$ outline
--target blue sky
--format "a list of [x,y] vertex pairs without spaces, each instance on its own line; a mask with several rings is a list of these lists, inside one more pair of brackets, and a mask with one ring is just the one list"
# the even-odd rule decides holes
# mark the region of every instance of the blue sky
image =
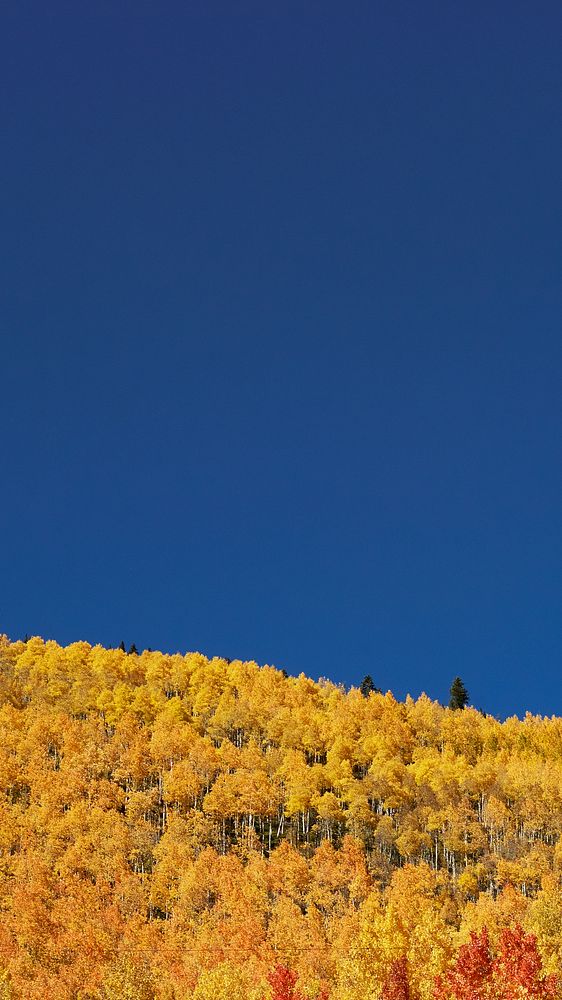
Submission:
[[2,141],[0,334],[2,370],[0,429],[2,450],[0,628],[16,639],[27,632],[68,642],[78,639],[247,658],[352,684],[369,672],[381,688],[445,698],[453,675],[462,675],[476,705],[495,713],[562,713],[560,397],[561,375],[561,9],[559,3],[280,3],[61,4],[20,3],[2,15],[0,39]]

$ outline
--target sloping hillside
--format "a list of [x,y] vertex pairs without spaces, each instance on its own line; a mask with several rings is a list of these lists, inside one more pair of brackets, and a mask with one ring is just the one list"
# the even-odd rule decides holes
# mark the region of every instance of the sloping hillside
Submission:
[[[535,953],[531,934],[538,936],[534,980],[518,983],[534,995],[554,995],[555,985],[541,977],[562,970],[562,847],[562,720],[530,717],[499,722],[472,709],[450,711],[424,697],[399,704],[390,693],[369,695],[250,663],[148,652],[138,655],[78,642],[66,648],[37,638],[11,644],[5,637],[0,644],[0,868],[2,921],[0,927],[0,996],[41,1000],[184,1000],[240,996],[258,1000],[296,996],[355,1000],[406,995],[430,1000],[438,975],[450,975],[473,931],[489,933],[471,941],[501,965],[503,950]],[[497,997],[512,974],[489,964]],[[441,984],[442,995],[464,997],[458,976]]]

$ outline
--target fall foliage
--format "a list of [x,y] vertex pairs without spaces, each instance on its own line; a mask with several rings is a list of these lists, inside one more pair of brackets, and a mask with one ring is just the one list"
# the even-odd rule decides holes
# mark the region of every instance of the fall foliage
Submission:
[[460,947],[454,966],[442,977],[437,978],[435,1000],[445,1000],[450,997],[456,1000],[476,1000],[490,997],[499,1000],[516,1000],[521,997],[552,998],[558,995],[556,976],[543,974],[541,960],[535,936],[524,932],[519,924],[512,929],[504,928],[500,936],[497,954],[493,959],[487,928],[478,933],[472,932],[470,943]]
[[272,667],[189,654],[140,653],[75,643],[65,648],[39,638],[13,643],[0,638],[0,1000],[349,1000],[505,1000],[558,997],[562,960],[562,782],[562,719],[529,716],[501,723],[470,708],[447,709],[423,696],[400,703],[390,694],[291,677]]

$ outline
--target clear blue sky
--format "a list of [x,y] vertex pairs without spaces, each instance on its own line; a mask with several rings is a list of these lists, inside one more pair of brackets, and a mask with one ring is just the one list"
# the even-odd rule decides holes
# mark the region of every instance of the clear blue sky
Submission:
[[562,9],[559,2],[292,2],[48,3],[35,1],[3,10],[0,37],[2,150],[0,335],[1,535],[0,628],[16,639],[27,632],[68,642],[80,639],[247,658],[354,684],[368,671],[382,688],[446,698],[452,676],[461,674],[477,705],[500,715],[529,710],[562,713],[561,650],[561,185]]

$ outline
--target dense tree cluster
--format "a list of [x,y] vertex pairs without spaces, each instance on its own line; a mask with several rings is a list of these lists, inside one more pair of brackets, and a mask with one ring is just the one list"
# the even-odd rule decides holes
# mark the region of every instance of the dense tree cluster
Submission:
[[[470,708],[444,708],[424,696],[402,703],[370,686],[364,692],[239,661],[102,648],[79,642],[64,648],[37,638],[15,643],[0,639],[0,1000],[35,1000],[335,1000],[554,997],[562,964],[562,781],[562,720],[528,716],[501,723]],[[476,984],[478,962],[484,971]]]

